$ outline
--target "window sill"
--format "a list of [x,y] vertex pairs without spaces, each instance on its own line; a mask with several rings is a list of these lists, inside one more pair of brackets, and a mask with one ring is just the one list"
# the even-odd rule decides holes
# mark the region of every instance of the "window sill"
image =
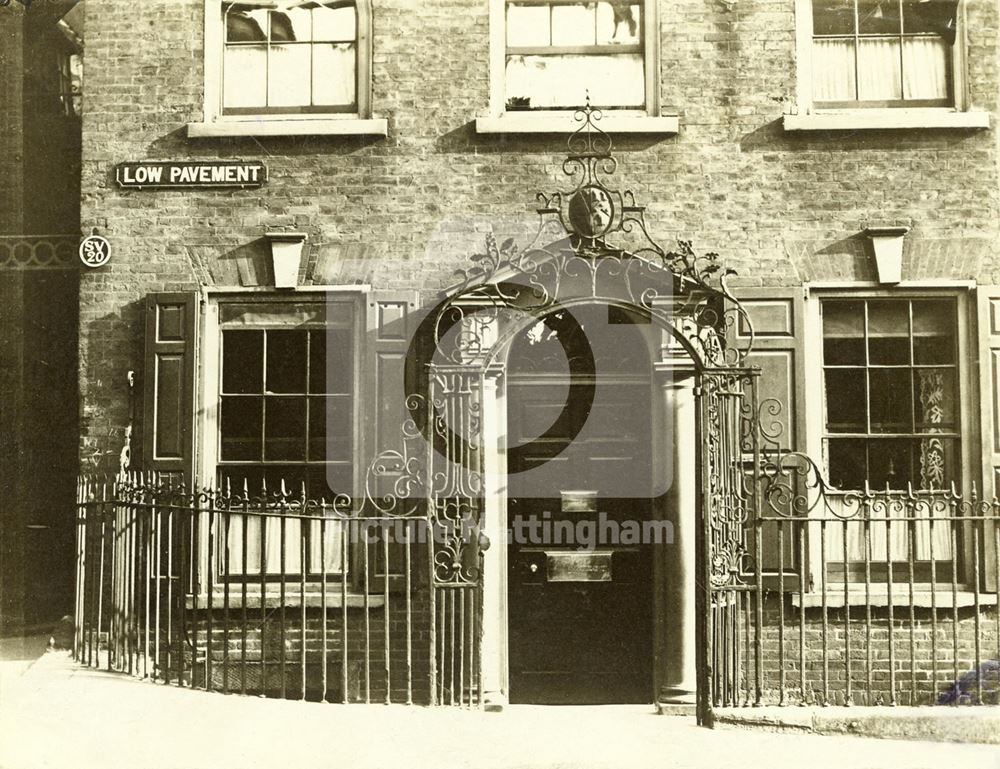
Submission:
[[[510,112],[498,117],[476,118],[475,129],[478,134],[568,134],[580,129],[583,124],[575,118],[574,111],[569,111],[564,115],[540,114]],[[678,116],[618,115],[605,111],[596,125],[600,130],[610,133],[654,134],[673,135],[679,133],[679,120]]]
[[982,129],[990,127],[990,113],[985,111],[970,111],[964,112],[940,109],[858,109],[783,116],[783,128],[787,131],[796,131],[886,129]]
[[189,138],[235,137],[252,136],[355,135],[377,136],[386,137],[388,132],[387,119],[383,118],[361,119],[357,118],[341,119],[284,120],[267,117],[254,120],[223,120],[212,122],[187,123],[187,134]]
[[[284,602],[281,601],[280,589],[277,585],[268,587],[264,595],[264,608],[271,609],[285,607],[302,607],[304,597],[300,594],[298,583],[286,585]],[[326,606],[330,609],[343,607],[343,603],[340,584],[330,584],[326,593]],[[243,609],[243,600],[241,583],[234,583],[230,585],[228,607],[230,611]],[[322,608],[323,600],[321,592],[313,585],[308,585],[304,596],[306,608]],[[261,593],[259,585],[248,585],[246,603],[248,609],[261,608]],[[223,587],[216,586],[212,593],[212,612],[222,612],[225,607],[225,596]],[[347,608],[362,608],[366,606],[365,595],[355,592],[349,592],[346,596]],[[371,608],[379,608],[384,606],[385,601],[382,593],[367,595],[367,606]],[[197,597],[197,607],[199,611],[208,610],[208,596],[206,592],[200,592]],[[186,598],[186,608],[192,611],[195,607],[194,597],[189,594]]]
[[[976,605],[975,592],[965,589],[958,589],[953,596],[951,588],[944,587],[933,590],[926,587],[914,588],[912,606],[922,608],[952,609],[953,605],[959,607],[971,607]],[[866,600],[864,587],[853,586],[848,588],[847,601],[849,606],[860,606],[885,607],[889,605],[889,597],[886,585],[872,585]],[[795,593],[791,596],[793,607],[820,608],[824,605],[822,592],[816,591],[803,594]],[[892,606],[897,607],[911,605],[909,589],[905,583],[892,588]],[[833,588],[826,590],[826,608],[842,608],[845,603],[844,591]],[[979,606],[993,606],[998,604],[997,594],[980,592],[979,597]]]

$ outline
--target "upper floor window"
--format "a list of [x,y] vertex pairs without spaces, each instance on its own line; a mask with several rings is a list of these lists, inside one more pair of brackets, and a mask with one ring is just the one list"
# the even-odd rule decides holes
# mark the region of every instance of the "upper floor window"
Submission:
[[222,106],[224,114],[255,113],[320,113],[339,112],[358,113],[358,63],[359,51],[357,6],[353,0],[337,0],[333,2],[257,2],[241,0],[224,4],[222,8],[224,35]]
[[496,112],[530,110],[563,110],[581,107],[588,98],[594,107],[653,112],[656,99],[655,30],[655,3],[650,0],[609,0],[582,3],[578,0],[494,0],[503,4],[494,10],[494,20],[501,29],[494,29],[493,98]]
[[783,116],[785,130],[833,130],[926,128],[941,129],[977,129],[990,127],[990,112],[976,107],[977,94],[966,77],[967,55],[965,43],[966,13],[980,13],[978,5],[961,0],[796,0],[797,54],[797,95],[795,108]]
[[956,34],[958,22],[958,0],[811,0],[811,88],[813,105],[818,108],[885,107],[950,107],[956,105]]
[[384,127],[371,120],[371,9],[369,0],[206,0],[205,53],[205,121],[189,124],[189,136],[242,135],[246,134],[385,133]]

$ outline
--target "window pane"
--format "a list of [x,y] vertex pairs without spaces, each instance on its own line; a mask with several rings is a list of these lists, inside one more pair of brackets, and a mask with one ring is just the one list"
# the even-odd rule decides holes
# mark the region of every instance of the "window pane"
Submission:
[[333,397],[328,399],[326,412],[327,420],[327,461],[342,461],[351,459],[353,441],[351,428],[352,420],[352,410],[351,399],[346,397]]
[[310,45],[278,45],[270,47],[270,56],[268,64],[268,106],[305,106],[310,104]]
[[224,67],[223,104],[227,108],[264,107],[266,102],[267,50],[262,46],[234,46],[225,48]]
[[869,360],[871,364],[890,365],[904,365],[910,363],[909,308],[907,302],[893,301],[869,302],[868,322],[869,344]]
[[310,332],[309,369],[309,393],[326,393],[326,376],[327,342],[326,333],[321,331]]
[[548,6],[522,5],[512,3],[507,6],[507,45],[513,47],[524,47],[547,46],[551,44],[550,31],[550,10]]
[[871,428],[872,433],[912,432],[912,396],[911,371],[907,368],[902,369],[870,369],[869,374],[869,396]]
[[305,42],[309,41],[311,37],[311,15],[309,9],[297,8],[293,8],[283,11],[272,11],[270,15],[271,33],[271,42],[292,42],[296,41]]
[[858,0],[858,27],[860,35],[893,33],[898,34],[901,30],[898,5],[898,0]]
[[940,364],[952,364],[956,362],[955,347],[954,306],[949,302],[929,302],[921,301],[913,303],[913,314],[914,336],[913,345],[914,363],[927,365]]
[[825,302],[823,306],[824,363],[828,365],[864,365],[866,361],[864,335],[864,304],[860,302]]
[[267,11],[262,9],[246,9],[244,10],[231,10],[225,14],[226,30],[226,42],[266,42]]
[[594,106],[642,108],[645,98],[643,54],[620,54],[615,56],[577,55],[553,56],[509,56],[506,71],[506,100],[528,98],[528,107],[536,109],[578,107],[584,106],[588,90],[591,102]]
[[866,443],[864,439],[838,439],[829,439],[827,447],[827,453],[829,480],[834,487],[841,489],[863,489],[867,474]]
[[952,301],[928,300],[914,300],[912,304],[913,326],[914,334],[941,334],[954,335],[955,307]]
[[310,397],[309,402],[309,461],[347,461],[351,459],[353,441],[352,430],[352,402],[350,397],[342,396],[330,396],[326,397]]
[[917,477],[915,483],[922,489],[939,489],[946,488],[949,484],[958,479],[958,442],[954,439],[927,437],[918,441],[915,445],[915,458]]
[[296,397],[267,397],[265,405],[265,446],[264,459],[269,461],[278,460],[306,460],[306,436],[305,432],[306,416],[306,402],[304,398]]
[[949,41],[954,39],[956,23],[957,0],[904,0],[904,10],[903,27],[905,33],[934,33]]
[[853,40],[830,39],[832,40],[815,40],[813,46],[813,96],[816,101],[852,101],[857,99],[855,49]]
[[312,32],[314,41],[352,41],[357,39],[356,22],[356,8],[352,6],[333,8],[323,6],[313,9],[313,28]]
[[917,447],[916,442],[910,439],[871,440],[868,447],[869,465],[869,484],[875,490],[889,488],[894,490],[905,489],[909,482],[919,487],[919,481],[914,472],[914,451]]
[[641,6],[637,4],[627,5],[617,2],[598,2],[597,7],[597,44],[611,44],[636,45],[640,43],[642,31],[641,26]]
[[225,331],[223,335],[223,369],[222,388],[224,393],[263,393],[263,332],[251,331]]
[[335,44],[317,44],[313,46],[313,103],[317,105],[330,106],[350,106],[356,103],[356,49],[353,43],[339,43]]
[[948,77],[950,49],[941,38],[920,37],[903,39],[903,69],[904,99],[948,99]]
[[867,432],[866,379],[865,369],[828,369],[825,373],[825,384],[827,427],[828,432],[840,432],[863,433]]
[[327,415],[327,399],[323,397],[310,397],[309,402],[309,444],[308,459],[312,461],[324,461],[328,459],[326,449]]
[[813,0],[812,6],[813,14],[813,34],[818,35],[853,35],[855,23],[853,0]]
[[957,417],[954,374],[952,369],[916,369],[914,373],[914,394],[916,430],[920,432],[931,432],[941,430],[953,431],[957,429]]
[[221,461],[260,461],[262,452],[261,434],[262,422],[262,402],[260,398],[223,396],[221,400],[220,409]]
[[274,393],[304,393],[306,388],[306,332],[285,330],[273,330],[267,332],[267,391]]
[[333,393],[351,393],[353,389],[353,339],[351,330],[342,329],[328,331],[327,356],[327,391]]
[[858,99],[863,100],[897,100],[902,98],[902,91],[900,67],[900,43],[898,38],[861,39],[858,44]]
[[595,7],[591,4],[585,5],[558,5],[552,7],[552,45],[559,46],[581,46],[592,45],[596,44],[595,29]]

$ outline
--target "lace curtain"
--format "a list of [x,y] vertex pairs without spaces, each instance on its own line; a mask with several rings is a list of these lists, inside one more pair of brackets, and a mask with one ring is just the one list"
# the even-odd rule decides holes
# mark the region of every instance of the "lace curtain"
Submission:
[[856,48],[854,39],[815,39],[813,47],[813,70],[814,100],[818,102],[847,101],[937,100],[948,98],[948,66],[949,46],[942,37],[921,37],[895,38],[861,39]]

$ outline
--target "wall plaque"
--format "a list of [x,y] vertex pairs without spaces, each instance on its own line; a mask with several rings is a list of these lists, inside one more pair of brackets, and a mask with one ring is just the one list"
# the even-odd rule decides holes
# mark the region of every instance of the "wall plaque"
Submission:
[[110,242],[105,238],[99,235],[93,234],[81,240],[78,251],[81,262],[86,266],[92,268],[98,268],[103,266],[109,262],[111,257],[111,249]]
[[547,551],[547,576],[549,582],[612,582],[612,552],[608,551]]
[[125,188],[149,189],[166,188],[198,188],[229,187],[250,188],[263,186],[267,179],[267,168],[262,161],[219,161],[158,161],[121,163],[116,168],[115,177],[119,186]]

